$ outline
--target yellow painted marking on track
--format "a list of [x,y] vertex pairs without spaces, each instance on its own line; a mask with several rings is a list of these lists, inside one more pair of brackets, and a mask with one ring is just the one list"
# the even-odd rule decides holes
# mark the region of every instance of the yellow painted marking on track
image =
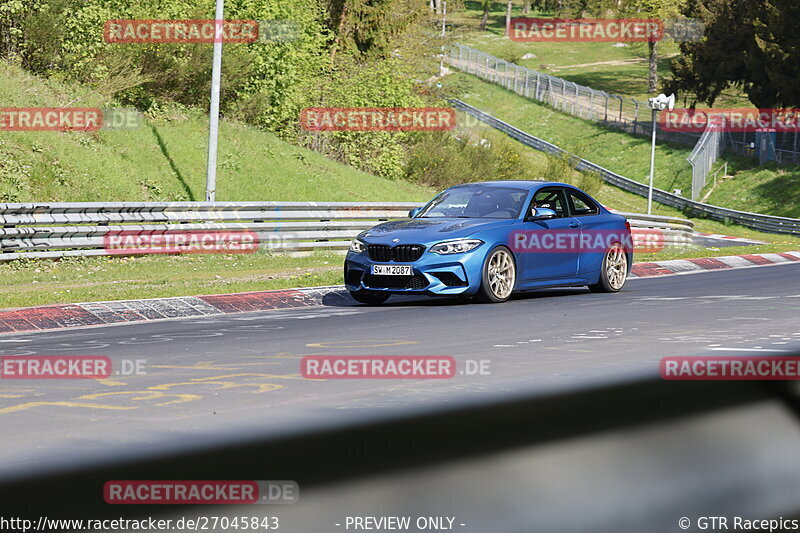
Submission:
[[306,347],[321,348],[366,348],[381,347],[405,345],[418,344],[418,341],[392,340],[394,341],[373,341],[366,340],[362,341],[338,341],[315,343],[306,344]]
[[0,408],[0,414],[4,414],[16,412],[36,407],[45,406],[52,406],[75,407],[106,410],[125,410],[134,409],[137,407],[129,407],[98,404],[93,404],[69,401],[50,402],[43,401],[39,402],[30,402],[5,408]]
[[296,379],[300,380],[305,379],[298,375],[282,375],[255,373],[242,373],[238,374],[231,374],[201,378],[194,378],[188,381],[173,383],[167,383],[148,387],[149,390],[168,390],[175,387],[199,385],[219,385],[215,390],[229,389],[243,387],[252,387],[256,388],[255,393],[267,392],[284,388],[283,385],[268,383],[238,383],[234,381],[228,381],[232,378],[242,377],[255,378],[278,379]]
[[[212,362],[203,362],[188,366],[174,365],[148,365],[148,368],[181,369],[198,370],[230,371],[235,370],[240,366],[274,365],[278,363],[267,361],[257,363],[234,363],[216,364]],[[260,358],[265,356],[256,356]]]
[[[185,403],[201,399],[201,395],[191,394],[187,394],[165,393],[157,391],[143,390],[138,391],[125,391],[101,393],[92,394],[81,396],[80,399],[94,399],[111,396],[120,395],[140,395],[130,399],[134,401],[140,401],[158,399],[162,399],[170,397],[175,397],[176,399],[171,401],[158,403],[154,405],[163,406],[178,403]],[[129,409],[133,409],[137,407],[125,407]]]
[[0,398],[4,398],[8,399],[19,398],[26,396],[22,394],[0,394]]
[[107,379],[100,379],[96,380],[98,383],[109,386],[123,386],[127,385],[127,383],[115,380],[109,378]]

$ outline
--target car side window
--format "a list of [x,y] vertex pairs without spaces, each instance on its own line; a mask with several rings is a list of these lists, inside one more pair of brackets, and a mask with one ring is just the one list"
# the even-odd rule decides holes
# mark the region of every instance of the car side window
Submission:
[[599,207],[589,198],[585,195],[576,191],[568,191],[570,209],[572,216],[583,216],[599,214]]
[[558,218],[566,217],[566,212],[563,197],[560,190],[554,189],[545,189],[537,192],[534,196],[533,203],[535,204],[530,207],[535,207],[551,209],[556,212]]

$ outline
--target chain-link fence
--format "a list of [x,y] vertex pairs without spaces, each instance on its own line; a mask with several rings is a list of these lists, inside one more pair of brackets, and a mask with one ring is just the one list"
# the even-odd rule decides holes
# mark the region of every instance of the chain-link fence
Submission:
[[[448,49],[447,62],[454,67],[509,89],[522,96],[546,103],[554,108],[578,117],[595,121],[638,135],[651,135],[652,127],[650,110],[646,102],[594,89],[514,64],[468,46],[455,44]],[[657,126],[659,139],[691,146],[695,146],[700,134],[665,131]]]
[[[636,135],[651,135],[653,126],[647,102],[594,89],[509,62],[465,45],[455,44],[446,50],[446,61],[453,67],[509,89],[520,95],[549,105],[556,109],[580,118],[601,122],[605,125]],[[695,147],[688,159],[693,169],[692,200],[696,199],[705,185],[706,179],[714,163],[725,149],[747,157],[758,158],[762,164],[764,159],[758,134],[747,132],[723,132],[718,129],[708,129],[702,134],[689,132],[667,131],[656,124],[658,140]],[[798,143],[798,131],[773,134],[771,147],[775,162],[783,165],[800,163],[800,153]]]
[[[652,135],[652,123],[647,102],[591,88],[509,62],[465,45],[455,44],[446,49],[446,61],[454,67],[509,89],[522,96],[546,103],[554,108],[577,117],[601,122],[606,125],[637,135]],[[797,131],[776,134],[774,141],[775,160],[780,164],[800,164],[800,144]],[[747,157],[759,158],[759,150],[755,132],[725,132],[725,149]],[[695,147],[702,136],[698,133],[667,131],[657,125],[657,134],[659,140]]]
[[720,130],[719,125],[711,125],[706,129],[694,148],[691,154],[687,159],[692,167],[692,184],[691,199],[696,200],[705,186],[707,177],[718,158],[721,154],[725,147],[725,137]]

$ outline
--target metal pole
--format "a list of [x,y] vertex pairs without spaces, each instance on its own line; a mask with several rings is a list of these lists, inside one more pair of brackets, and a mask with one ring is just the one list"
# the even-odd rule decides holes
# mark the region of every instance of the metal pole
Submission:
[[219,114],[219,99],[221,80],[222,42],[222,26],[224,18],[224,0],[216,0],[215,27],[215,36],[213,48],[212,78],[211,89],[210,120],[207,168],[206,191],[206,201],[215,201],[216,185],[217,152],[218,144]]
[[648,215],[652,214],[652,201],[653,193],[654,171],[655,148],[656,144],[656,128],[657,112],[654,108],[652,111],[652,143],[651,147],[650,170],[649,182],[648,201],[648,208],[647,213]]

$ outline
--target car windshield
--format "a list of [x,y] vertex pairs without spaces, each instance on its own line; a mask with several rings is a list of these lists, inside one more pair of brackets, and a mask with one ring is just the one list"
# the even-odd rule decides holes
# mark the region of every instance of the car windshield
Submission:
[[467,186],[452,188],[444,191],[430,202],[417,217],[420,218],[435,218],[439,217],[462,218],[485,218],[508,219],[516,218],[519,214],[528,191],[523,189],[487,186]]

